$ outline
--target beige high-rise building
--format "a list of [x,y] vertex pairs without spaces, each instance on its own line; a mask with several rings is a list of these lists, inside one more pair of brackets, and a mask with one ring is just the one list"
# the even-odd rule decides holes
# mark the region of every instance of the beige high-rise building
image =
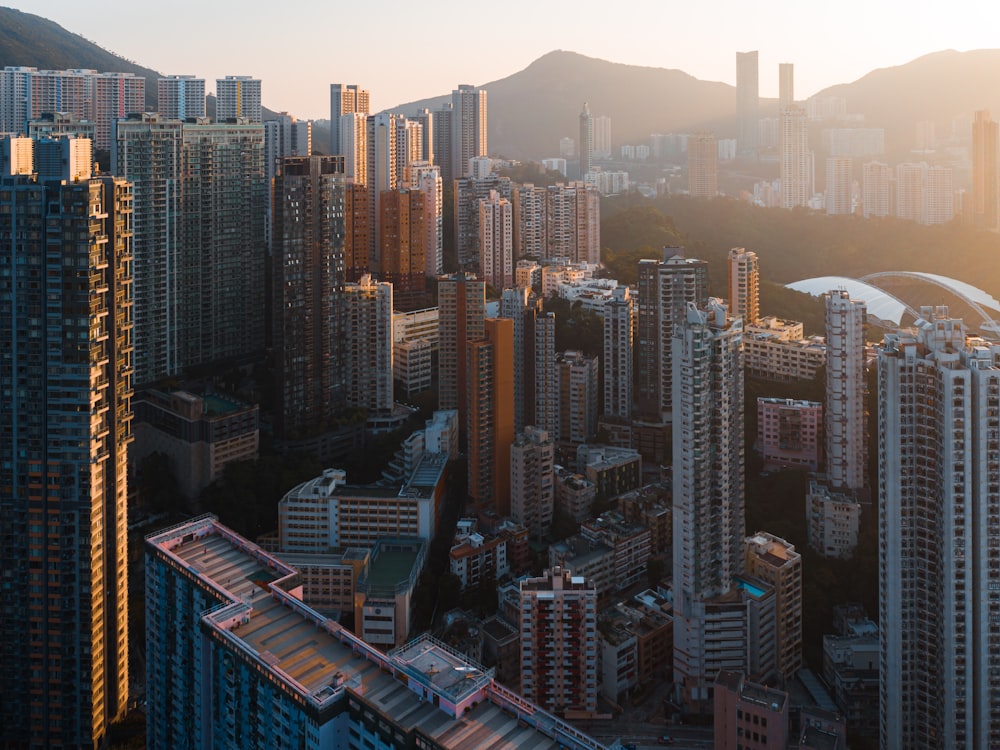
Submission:
[[791,63],[779,63],[779,111],[787,108],[793,106],[795,102],[794,91],[794,65]]
[[759,299],[759,263],[756,253],[742,248],[731,248],[728,258],[729,309],[731,315],[741,317],[745,326],[756,324],[760,318]]
[[491,191],[488,198],[479,202],[479,263],[481,274],[486,283],[498,290],[512,288],[514,281],[513,237],[513,211],[511,201],[501,197],[496,191]]
[[350,114],[361,114],[367,116],[370,112],[370,94],[368,90],[360,89],[358,85],[333,83],[330,87],[330,128],[331,132],[330,149],[330,155],[344,155],[341,144],[341,117]]
[[863,189],[862,198],[864,217],[868,218],[873,216],[880,217],[890,216],[893,212],[893,203],[891,198],[894,179],[891,167],[887,164],[880,162],[875,161],[864,164],[863,171]]
[[781,204],[783,208],[793,208],[808,205],[813,193],[813,154],[809,147],[807,114],[804,108],[794,105],[782,110],[780,125],[780,162]]
[[511,460],[511,446],[515,436],[512,404],[514,396],[513,320],[501,318],[489,318],[484,321],[484,336],[481,340],[469,342],[466,347],[468,388],[467,430],[468,436],[468,494],[478,511],[494,511],[501,516],[510,516]]
[[346,404],[365,408],[371,415],[391,413],[393,403],[393,285],[387,282],[378,282],[366,275],[357,284],[349,283],[344,286],[344,320],[346,392]]
[[235,118],[243,118],[252,123],[262,123],[261,80],[248,76],[227,76],[216,80],[216,121],[222,123]]
[[[463,84],[452,92],[451,155],[451,177],[455,179],[469,175],[469,159],[480,156],[488,156],[487,123],[487,93],[485,89]],[[441,153],[440,158],[446,158]]]
[[838,156],[836,157],[828,157],[826,161],[826,214],[831,215],[841,215],[853,213],[852,194],[852,160],[848,157]]
[[715,134],[703,131],[688,138],[688,190],[691,196],[703,198],[714,198],[718,192],[718,148]]
[[379,218],[381,249],[381,278],[393,285],[395,293],[410,304],[425,291],[426,267],[425,193],[420,190],[402,187],[382,193]]
[[736,112],[738,133],[737,140],[738,153],[742,156],[756,156],[759,132],[759,92],[758,51],[736,52],[737,69],[736,74]]
[[766,532],[760,532],[746,539],[745,573],[764,581],[774,587],[776,598],[776,662],[778,671],[785,680],[790,680],[802,666],[802,566],[801,555],[795,551],[795,547],[783,539]]
[[459,427],[464,440],[467,429],[468,390],[466,344],[484,338],[485,304],[485,282],[467,274],[457,274],[438,278],[439,335],[438,343],[439,351],[439,408],[443,410],[453,409],[459,411]]
[[190,117],[202,117],[206,116],[205,79],[190,75],[172,75],[159,78],[157,84],[157,110],[163,118],[184,120]]
[[344,175],[357,185],[368,186],[368,166],[367,115],[360,113],[349,113],[341,116],[339,123],[339,132],[337,153],[344,156]]
[[981,110],[975,113],[972,128],[972,205],[973,221],[978,225],[993,230],[1000,228],[1000,160],[1000,125],[990,117],[989,111]]
[[629,287],[620,286],[614,290],[612,298],[604,306],[604,381],[603,416],[629,420],[632,414],[633,398],[633,375],[634,341],[637,313],[635,299]]
[[410,188],[422,191],[424,195],[425,260],[426,264],[425,271],[427,276],[437,276],[443,272],[443,185],[439,167],[426,161],[414,161],[407,167],[405,181]]

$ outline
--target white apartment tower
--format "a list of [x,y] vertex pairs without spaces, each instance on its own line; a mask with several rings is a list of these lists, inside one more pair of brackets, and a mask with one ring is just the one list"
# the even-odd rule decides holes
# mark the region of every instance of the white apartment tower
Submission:
[[597,706],[597,592],[594,584],[557,566],[545,572],[542,577],[522,580],[520,586],[521,691],[525,698],[558,715],[570,712],[594,712]]
[[391,283],[374,281],[369,275],[364,275],[357,284],[346,284],[344,288],[344,325],[347,389],[347,404],[362,407],[374,415],[391,413],[393,402],[393,288]]
[[1000,667],[1000,444],[1000,347],[968,336],[961,321],[949,318],[947,308],[924,308],[914,328],[887,335],[879,354],[879,459],[880,745],[884,748],[932,748],[983,749],[1000,746],[1000,694],[996,688]]
[[731,315],[741,317],[745,325],[755,325],[760,318],[759,299],[759,262],[756,253],[742,248],[731,248],[728,259],[729,310]]
[[479,201],[479,262],[481,274],[486,283],[499,290],[510,288],[514,282],[513,235],[513,210],[511,202],[494,191],[490,191],[488,198]]
[[780,166],[781,204],[783,208],[792,208],[808,205],[813,193],[813,154],[809,148],[808,131],[808,119],[806,110],[798,106],[791,106],[781,111],[780,132]]
[[510,466],[511,492],[511,517],[526,528],[532,537],[538,539],[547,535],[551,527],[554,504],[554,446],[546,431],[532,426],[526,426],[523,432],[518,433],[511,447]]
[[825,426],[825,448],[827,481],[832,488],[859,489],[865,486],[867,446],[866,411],[866,387],[864,370],[866,317],[866,306],[863,300],[852,300],[846,290],[832,290],[825,295],[826,311],[826,338],[827,354]]
[[610,159],[612,152],[612,120],[610,116],[602,115],[593,118],[593,153],[592,155],[594,159]]
[[634,297],[629,287],[621,286],[614,290],[612,298],[604,305],[604,345],[603,350],[604,372],[603,414],[607,417],[630,419],[632,412],[633,354],[633,345],[636,317],[636,310]]
[[361,88],[357,85],[334,83],[330,85],[330,128],[331,132],[330,149],[331,155],[342,155],[347,153],[341,150],[341,117],[345,115],[354,114],[368,115],[370,111],[370,92]]
[[261,80],[248,76],[227,76],[216,80],[216,121],[221,123],[234,118],[244,118],[253,123],[262,123]]
[[712,297],[703,309],[689,302],[684,319],[675,326],[673,340],[673,576],[674,610],[674,681],[679,684],[681,701],[691,706],[706,703],[715,674],[709,674],[706,607],[711,600],[729,593],[734,587],[733,577],[743,570],[745,498],[744,461],[744,374],[742,356],[742,321],[728,316],[725,302]]
[[335,152],[339,155],[343,155],[345,164],[344,171],[345,176],[355,184],[364,186],[368,184],[368,164],[367,125],[368,115],[360,113],[350,113],[342,115],[339,119],[338,132],[338,141],[339,145]]
[[451,170],[451,177],[457,179],[469,174],[469,161],[475,157],[488,155],[487,124],[487,91],[470,85],[460,85],[452,93]]
[[841,156],[827,157],[826,164],[826,189],[825,193],[826,205],[826,214],[831,215],[842,215],[852,213],[852,162],[849,157]]
[[443,272],[443,185],[439,167],[427,161],[413,161],[408,166],[406,172],[407,176],[406,181],[410,188],[422,191],[424,195],[425,218],[424,223],[426,233],[425,246],[426,276],[437,276]]
[[190,75],[173,75],[159,78],[157,84],[157,110],[163,118],[183,120],[188,118],[205,117],[206,113],[205,86],[205,79]]

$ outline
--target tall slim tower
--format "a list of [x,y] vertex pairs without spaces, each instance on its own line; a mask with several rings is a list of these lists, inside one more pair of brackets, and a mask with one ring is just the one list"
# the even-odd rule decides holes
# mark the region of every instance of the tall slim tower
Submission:
[[487,125],[487,91],[470,85],[460,85],[452,93],[451,171],[451,176],[455,179],[469,175],[469,160],[475,157],[488,155]]
[[731,248],[728,258],[728,273],[729,307],[731,315],[741,317],[745,325],[755,325],[760,318],[759,305],[759,262],[756,253],[742,248]]
[[518,432],[510,449],[511,517],[526,528],[533,538],[540,539],[548,534],[551,528],[554,505],[554,445],[546,431],[530,425]]
[[633,389],[633,349],[636,315],[634,298],[629,287],[620,286],[614,290],[612,298],[605,303],[604,312],[604,379],[603,415],[607,417],[629,419],[632,413]]
[[868,218],[872,216],[884,217],[892,214],[891,187],[893,176],[891,166],[882,162],[873,161],[863,164],[863,177],[862,198],[864,217]]
[[387,282],[378,282],[366,275],[357,284],[349,283],[344,286],[344,344],[346,384],[346,404],[363,407],[371,414],[386,414],[391,412],[393,405],[393,285]]
[[425,248],[426,276],[437,276],[443,272],[443,185],[440,168],[424,160],[410,163],[407,169],[406,182],[410,188],[422,191],[424,195],[424,228],[426,233]]
[[685,318],[674,327],[672,364],[674,397],[673,432],[673,572],[674,609],[674,681],[680,685],[682,701],[690,706],[706,702],[714,676],[706,659],[706,603],[734,589],[733,577],[743,570],[745,507],[744,455],[744,376],[742,350],[742,321],[728,316],[724,301],[712,298],[703,309],[688,302]]
[[736,52],[737,74],[736,92],[737,100],[737,148],[740,155],[752,157],[756,155],[758,143],[759,97],[758,52]]
[[[127,181],[110,177],[67,179],[68,175],[39,173],[37,177],[8,175],[0,181],[0,243],[4,245],[5,273],[0,276],[0,329],[4,341],[0,369],[4,392],[0,420],[0,564],[4,578],[0,599],[0,743],[5,747],[99,747],[113,722],[124,717],[129,703],[127,545],[127,446],[131,439],[132,352],[131,287],[132,189]],[[37,143],[38,149],[62,147],[59,142]]]
[[809,148],[807,111],[803,108],[795,105],[782,110],[780,124],[780,157],[781,207],[792,208],[808,205],[813,193],[813,154]]
[[779,111],[787,108],[793,106],[795,102],[794,91],[794,65],[791,63],[779,63]]
[[424,223],[426,219],[424,191],[408,188],[399,188],[394,190],[383,192],[380,209],[381,278],[392,284],[395,292],[409,304],[425,291],[426,247],[427,234]]
[[1000,160],[1000,148],[1000,126],[996,121],[992,120],[988,111],[980,110],[975,113],[972,128],[972,185],[973,219],[976,224],[992,230],[1000,229]]
[[228,76],[216,80],[216,121],[222,123],[235,118],[244,118],[252,123],[262,123],[261,80],[249,76]]
[[826,164],[826,214],[831,215],[844,215],[853,213],[852,194],[852,160],[845,156],[827,157]]
[[995,624],[1000,601],[1000,483],[997,478],[1000,461],[1000,351],[995,344],[968,338],[961,321],[949,318],[947,308],[924,308],[914,328],[886,335],[879,357],[879,466],[880,747],[887,748],[988,748],[1000,746],[1000,696],[994,686],[1000,669],[1000,631]]
[[330,87],[330,121],[331,137],[329,149],[331,155],[344,155],[341,145],[340,131],[342,115],[362,114],[367,116],[370,112],[370,91],[359,88],[357,84],[346,84],[332,83]]
[[641,260],[638,268],[637,368],[637,394],[639,411],[646,419],[668,422],[671,410],[673,373],[672,364],[672,342],[675,324],[686,318],[687,303],[691,302],[701,307],[707,300],[707,283],[708,265],[706,261],[684,258],[682,247],[663,248],[663,261]]
[[480,271],[486,283],[499,290],[507,289],[513,286],[514,278],[513,234],[513,211],[511,201],[502,197],[495,191],[491,191],[488,198],[479,201],[479,259]]
[[688,191],[692,197],[713,198],[718,194],[718,152],[715,134],[704,131],[688,138]]
[[594,119],[589,109],[589,105],[586,101],[579,116],[580,135],[579,144],[579,177],[582,181],[588,173],[592,171],[592,166],[594,147]]
[[866,389],[864,370],[866,317],[866,306],[863,300],[852,300],[846,290],[832,290],[825,295],[826,307],[826,340],[827,352],[825,428],[825,451],[828,481],[833,488],[858,489],[864,487],[867,462]]
[[346,185],[343,175],[343,159],[338,157],[290,157],[285,159],[274,183],[275,200],[272,287],[273,344],[278,383],[276,417],[278,435],[301,437],[318,431],[330,423],[336,411],[346,403],[342,306],[344,280],[345,202]]

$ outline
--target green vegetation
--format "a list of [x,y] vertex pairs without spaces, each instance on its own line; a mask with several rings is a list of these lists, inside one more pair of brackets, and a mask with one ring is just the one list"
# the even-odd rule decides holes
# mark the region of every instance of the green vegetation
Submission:
[[603,356],[603,319],[594,312],[584,309],[581,302],[577,301],[572,304],[567,300],[554,296],[544,301],[544,310],[555,314],[555,348],[557,352],[569,350],[581,350],[588,356]]

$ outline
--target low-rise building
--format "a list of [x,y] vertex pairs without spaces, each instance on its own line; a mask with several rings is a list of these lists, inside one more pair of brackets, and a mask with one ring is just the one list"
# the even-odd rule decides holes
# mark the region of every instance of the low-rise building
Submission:
[[357,581],[354,606],[355,632],[367,643],[383,649],[399,646],[406,642],[411,628],[412,596],[418,579],[426,561],[427,544],[421,540],[380,539],[374,544],[369,565]]
[[814,472],[819,470],[822,460],[823,403],[802,400],[775,398],[757,398],[758,432],[757,437],[757,448],[762,454],[766,471],[786,468],[797,469]]
[[748,680],[742,672],[726,670],[719,672],[714,684],[714,745],[717,750],[742,750],[749,747],[755,750],[786,750],[788,739],[788,694]]
[[602,542],[591,540],[579,534],[549,546],[549,567],[559,567],[576,577],[581,577],[592,583],[596,590],[599,606],[607,606],[618,589],[615,580],[615,555],[614,548]]
[[578,523],[591,516],[592,508],[597,496],[597,486],[581,474],[575,473],[557,465],[555,469],[555,505]]
[[640,582],[645,578],[651,550],[651,531],[643,525],[627,523],[622,515],[615,511],[609,511],[594,519],[588,520],[581,525],[580,535],[594,542],[602,542],[614,549],[614,575],[617,590],[621,590]]
[[618,509],[627,523],[643,525],[649,529],[650,533],[651,554],[661,554],[672,548],[672,489],[668,484],[654,483],[620,495],[616,499]]
[[855,493],[848,490],[839,491],[831,489],[822,482],[814,479],[810,481],[806,502],[808,542],[811,547],[825,557],[848,559],[852,557],[858,542],[858,536],[860,529],[861,505]]
[[188,498],[194,498],[206,487],[221,476],[225,466],[231,462],[257,459],[259,447],[259,408],[224,396],[213,394],[198,395],[182,390],[170,392],[147,390],[136,396],[133,402],[135,442],[129,448],[130,461],[137,467],[145,457],[157,452],[167,455],[181,490]]
[[494,616],[483,621],[481,629],[483,657],[484,665],[496,669],[496,680],[513,690],[520,690],[520,637],[518,629],[504,618],[498,616]]
[[803,323],[764,316],[755,324],[745,325],[743,334],[744,364],[747,376],[779,382],[790,382],[814,379],[817,371],[826,364],[826,346],[822,337],[803,338]]
[[510,551],[527,544],[528,531],[523,527],[513,523],[504,524],[495,535],[488,535],[475,531],[475,519],[462,519],[456,532],[455,542],[449,553],[450,571],[460,579],[463,590],[476,587],[488,571],[492,571],[494,579],[502,578],[512,572],[522,572],[517,568],[512,568]]
[[603,445],[585,445],[577,447],[577,470],[596,486],[597,501],[604,501],[638,488],[642,482],[642,457],[638,451],[628,448],[619,448]]

